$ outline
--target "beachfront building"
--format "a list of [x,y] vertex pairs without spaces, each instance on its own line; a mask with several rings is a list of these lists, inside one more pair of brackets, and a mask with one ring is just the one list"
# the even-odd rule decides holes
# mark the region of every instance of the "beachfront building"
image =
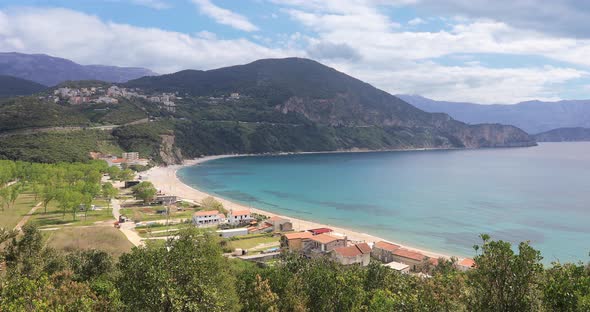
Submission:
[[314,229],[307,230],[310,232],[314,235],[326,234],[332,232],[333,232],[333,230],[329,228],[318,228]]
[[316,253],[326,253],[331,251],[336,248],[343,247],[347,246],[347,236],[338,236],[327,234],[320,234],[318,235],[312,235],[310,240],[309,251]]
[[212,210],[210,211],[199,211],[194,213],[192,219],[193,224],[198,227],[202,227],[215,226],[220,224],[226,217],[217,210]]
[[406,264],[398,262],[393,261],[382,265],[397,271],[401,273],[409,273],[410,271],[410,266]]
[[416,267],[421,264],[424,259],[428,257],[418,252],[402,248],[399,248],[393,251],[393,261],[400,262],[409,265],[411,270],[416,270]]
[[282,232],[291,231],[293,230],[293,226],[289,219],[286,219],[278,216],[274,216],[264,221],[266,222],[265,223],[272,226],[272,230],[276,232]]
[[308,245],[310,241],[313,236],[310,232],[305,231],[303,232],[299,232],[289,233],[282,235],[281,240],[281,247],[289,250],[293,252],[299,252],[303,251],[304,247]]
[[355,265],[366,266],[370,263],[371,247],[366,243],[361,243],[350,246],[344,247],[340,247],[333,249],[330,253],[332,259],[339,263],[343,265]]
[[227,218],[229,223],[233,225],[237,225],[247,223],[253,220],[250,210],[230,210],[230,211]]
[[234,228],[236,229],[231,229],[219,230],[215,232],[221,237],[224,238],[230,238],[236,236],[241,236],[248,235],[248,230],[245,228]]
[[263,223],[262,225],[258,226],[252,226],[247,228],[249,234],[255,234],[268,233],[273,231],[273,227],[271,224],[267,223]]
[[476,265],[474,260],[470,258],[466,258],[457,263],[457,268],[462,271],[467,271],[471,269],[475,268]]
[[374,244],[371,254],[372,257],[384,263],[388,263],[394,261],[394,257],[393,252],[401,247],[398,245],[383,241],[379,241]]

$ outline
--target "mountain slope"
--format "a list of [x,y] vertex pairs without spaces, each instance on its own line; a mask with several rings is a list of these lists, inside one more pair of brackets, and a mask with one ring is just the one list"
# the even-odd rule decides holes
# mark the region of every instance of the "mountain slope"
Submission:
[[512,124],[530,133],[538,133],[557,128],[572,127],[590,127],[590,100],[567,101],[551,102],[533,101],[523,102],[512,105],[482,105],[471,103],[437,101],[414,95],[396,95],[409,103],[423,110],[430,112],[441,112],[446,113],[456,119],[470,124],[483,123],[493,123]]
[[48,86],[53,86],[65,81],[72,80],[99,80],[111,82],[123,82],[145,76],[152,75],[156,75],[152,71],[142,68],[123,67],[94,65],[81,65],[66,59],[40,54],[4,53],[0,53],[0,75],[7,75],[29,80]]
[[47,87],[32,81],[10,76],[0,75],[0,97],[6,97],[26,95],[30,95],[45,90]]
[[590,128],[584,128],[578,127],[576,128],[561,128],[555,129],[535,135],[536,139],[541,142],[556,142],[579,141],[590,141]]
[[[377,144],[377,148],[443,147],[468,147],[517,146],[534,144],[533,140],[524,132],[512,126],[490,125],[470,126],[452,119],[448,115],[427,113],[408,104],[400,99],[359,80],[311,60],[295,58],[260,60],[249,64],[206,71],[187,70],[172,74],[153,77],[145,77],[128,82],[124,86],[164,92],[176,92],[190,98],[217,97],[239,92],[244,98],[251,100],[249,113],[264,114],[264,118],[247,120],[253,122],[276,122],[286,115],[291,122],[305,122],[318,126],[330,128],[337,132],[347,129],[359,132],[362,127],[385,132],[378,134],[384,138]],[[361,140],[355,143],[345,142],[336,143],[336,148],[366,148]],[[206,103],[188,103],[179,110],[202,110]],[[236,111],[244,110],[247,105],[237,105],[230,114],[220,116],[226,120],[235,120]],[[252,116],[245,112],[243,116]],[[418,133],[426,134],[422,138]],[[412,137],[416,140],[407,140]]]

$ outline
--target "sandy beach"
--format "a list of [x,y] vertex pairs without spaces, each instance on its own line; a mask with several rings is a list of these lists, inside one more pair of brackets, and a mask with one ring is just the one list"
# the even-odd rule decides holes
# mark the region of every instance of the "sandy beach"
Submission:
[[[328,227],[332,229],[336,232],[347,236],[352,241],[366,242],[369,243],[386,240],[372,235],[351,230],[332,225],[299,219],[284,215],[277,214],[256,208],[243,205],[209,194],[184,184],[177,176],[177,171],[186,166],[193,166],[208,161],[216,159],[240,156],[248,156],[246,155],[219,155],[217,156],[209,156],[191,160],[186,160],[182,165],[178,165],[154,167],[145,172],[141,173],[143,179],[151,181],[157,189],[166,194],[175,195],[181,198],[198,202],[202,201],[206,197],[212,196],[222,203],[227,210],[234,209],[234,210],[249,209],[255,213],[266,215],[270,217],[274,216],[278,216],[290,219],[293,224],[294,230],[299,231],[323,227]],[[412,249],[430,257],[438,258],[440,257],[449,258],[450,256],[434,252],[405,245],[394,241],[389,242],[402,246],[403,248]]]

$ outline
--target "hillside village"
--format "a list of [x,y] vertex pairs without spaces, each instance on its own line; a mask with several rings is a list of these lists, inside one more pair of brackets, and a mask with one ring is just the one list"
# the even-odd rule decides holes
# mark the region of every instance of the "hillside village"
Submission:
[[118,104],[120,98],[131,99],[136,98],[146,100],[153,103],[159,104],[160,108],[172,112],[176,112],[176,106],[175,101],[182,99],[175,93],[148,93],[138,88],[126,88],[113,85],[107,88],[99,86],[95,87],[72,88],[68,87],[61,87],[54,90],[53,94],[45,99],[58,103],[68,103],[72,105],[79,105],[85,103],[110,104]]

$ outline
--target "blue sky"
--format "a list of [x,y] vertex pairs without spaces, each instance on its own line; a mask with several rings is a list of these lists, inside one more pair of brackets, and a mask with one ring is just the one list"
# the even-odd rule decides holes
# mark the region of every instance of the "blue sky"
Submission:
[[162,74],[188,68],[207,69],[246,63],[262,58],[295,56],[311,58],[370,83],[391,93],[420,94],[434,99],[508,104],[533,99],[550,100],[590,98],[590,4],[573,0],[494,0],[233,0],[3,0],[0,4],[0,51],[14,51],[26,53],[42,53],[67,58],[82,64],[98,64],[147,67]]

